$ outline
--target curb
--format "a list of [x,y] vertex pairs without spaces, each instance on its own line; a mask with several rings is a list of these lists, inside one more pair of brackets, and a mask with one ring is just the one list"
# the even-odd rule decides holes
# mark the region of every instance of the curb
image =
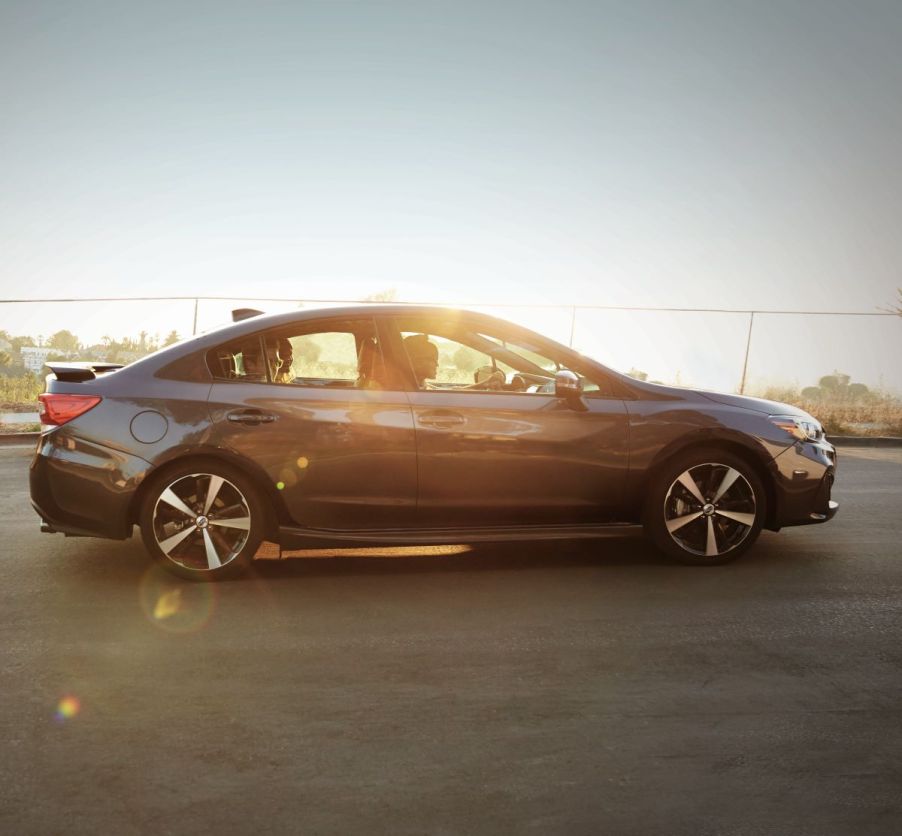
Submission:
[[0,446],[28,443],[36,443],[40,436],[40,432],[26,432],[24,433],[0,433]]
[[902,446],[902,437],[878,437],[836,436],[827,436],[827,440],[837,446],[876,447],[889,447]]

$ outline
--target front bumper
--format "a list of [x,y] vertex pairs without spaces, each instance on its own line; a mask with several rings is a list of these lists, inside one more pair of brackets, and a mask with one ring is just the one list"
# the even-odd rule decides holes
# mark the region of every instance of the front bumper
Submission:
[[144,460],[103,445],[72,436],[62,427],[41,437],[30,470],[29,478],[32,505],[45,524],[41,529],[73,535],[123,539],[131,537],[132,523],[130,516],[131,505],[138,486],[152,466]]
[[833,518],[837,512],[839,507],[839,503],[829,499],[827,510],[822,514],[813,511],[811,515],[812,519],[812,522],[826,522]]
[[831,498],[837,464],[836,447],[824,440],[816,442],[797,442],[774,459],[776,467],[775,480],[776,499],[771,528],[822,523],[831,520],[837,513],[839,504]]

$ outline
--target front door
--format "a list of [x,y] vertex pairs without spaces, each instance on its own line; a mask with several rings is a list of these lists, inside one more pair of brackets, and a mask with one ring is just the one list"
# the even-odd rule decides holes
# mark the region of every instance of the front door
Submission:
[[617,519],[627,470],[628,416],[621,400],[586,398],[587,412],[577,412],[552,395],[424,391],[410,394],[417,434],[419,486],[417,517],[420,525],[507,525],[605,522]]
[[[584,410],[577,410],[554,395],[554,373],[572,359],[564,348],[516,335],[492,330],[484,322],[452,321],[412,317],[395,321],[412,369],[417,389],[409,394],[416,430],[419,481],[417,519],[420,526],[446,526],[550,524],[607,522],[618,518],[628,466],[629,420],[623,400],[606,393],[604,385],[585,378]],[[425,343],[432,344],[433,364]]]

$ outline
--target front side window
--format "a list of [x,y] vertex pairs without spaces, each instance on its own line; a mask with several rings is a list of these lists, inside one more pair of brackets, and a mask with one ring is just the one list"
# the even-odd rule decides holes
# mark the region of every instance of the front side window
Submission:
[[275,329],[239,339],[211,350],[206,357],[208,365],[215,379],[248,382],[262,382],[301,386],[320,386],[354,388],[385,388],[385,366],[376,328],[373,320],[333,320],[326,323],[300,323],[293,327]]
[[404,331],[402,335],[403,345],[419,388],[443,388],[448,389],[467,388],[497,371],[502,374],[511,370],[486,352],[455,339],[422,331]]
[[[552,357],[544,347],[535,345],[524,339],[491,334],[464,321],[442,322],[412,319],[398,321],[404,349],[418,387],[424,390],[452,390],[499,391],[532,394],[549,394],[555,392],[554,379],[557,371],[566,367],[559,358]],[[590,392],[599,390],[598,384],[583,376],[584,391]]]

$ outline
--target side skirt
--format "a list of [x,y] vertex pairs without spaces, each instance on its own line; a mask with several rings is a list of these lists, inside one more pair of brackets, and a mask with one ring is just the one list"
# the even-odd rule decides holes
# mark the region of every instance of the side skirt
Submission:
[[602,525],[517,526],[458,528],[361,530],[345,531],[310,529],[283,525],[279,529],[279,537],[282,550],[317,548],[336,548],[369,545],[436,545],[526,541],[539,541],[606,538],[641,533],[642,526],[631,523],[614,523]]

